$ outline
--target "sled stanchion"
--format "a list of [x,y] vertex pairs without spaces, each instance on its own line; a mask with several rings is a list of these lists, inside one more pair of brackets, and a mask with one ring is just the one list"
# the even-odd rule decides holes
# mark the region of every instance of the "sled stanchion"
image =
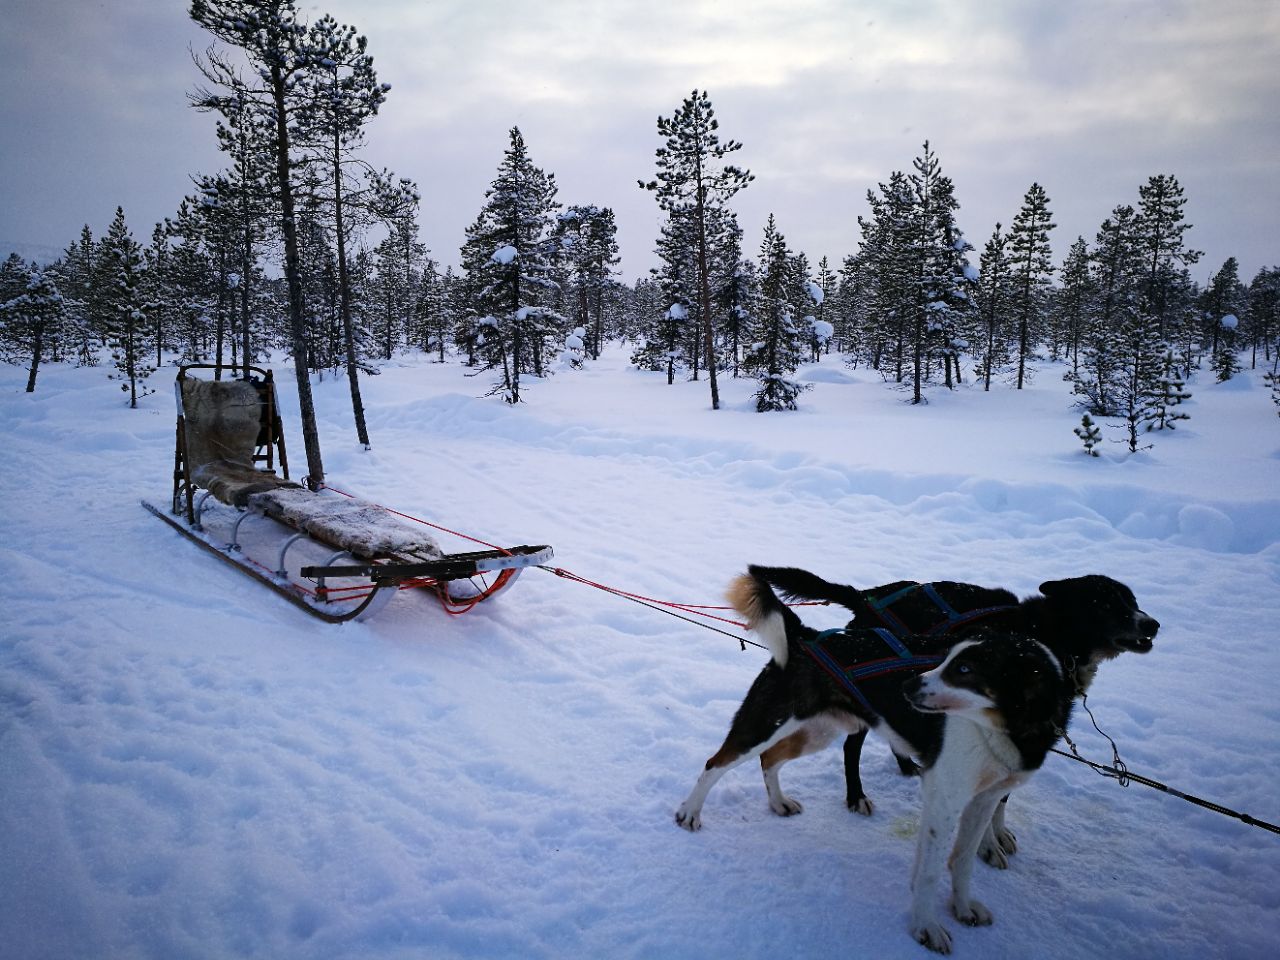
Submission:
[[289,549],[300,540],[306,539],[306,534],[302,532],[298,532],[287,538],[281,546],[278,554],[275,574],[283,579],[288,579],[288,573],[285,565],[285,556]]
[[230,541],[228,545],[228,549],[234,551],[239,549],[239,528],[244,521],[250,515],[251,511],[245,510],[238,517],[232,527],[230,535]]
[[194,506],[194,527],[197,531],[202,530],[202,516],[205,504],[211,495],[211,491],[206,490],[201,493]]

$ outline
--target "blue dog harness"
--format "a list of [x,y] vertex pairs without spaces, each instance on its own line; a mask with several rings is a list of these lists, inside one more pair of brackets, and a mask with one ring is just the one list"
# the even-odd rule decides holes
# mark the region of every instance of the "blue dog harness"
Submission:
[[911,639],[929,640],[928,646],[935,646],[930,638],[919,636],[899,638],[886,628],[877,627],[856,630],[838,629],[825,630],[803,643],[810,656],[867,709],[875,712],[859,687],[859,682],[901,671],[922,672],[940,664],[945,657],[933,653],[913,652],[907,644]]
[[[964,628],[988,616],[1010,609],[1007,605],[987,606],[961,612],[945,600],[932,583],[912,583],[884,597],[865,596],[871,610],[885,626],[824,630],[802,644],[811,657],[868,710],[874,710],[858,686],[860,682],[898,672],[922,672],[940,664],[946,657],[937,653],[938,637]],[[922,596],[928,602],[915,606],[893,608],[912,595]]]

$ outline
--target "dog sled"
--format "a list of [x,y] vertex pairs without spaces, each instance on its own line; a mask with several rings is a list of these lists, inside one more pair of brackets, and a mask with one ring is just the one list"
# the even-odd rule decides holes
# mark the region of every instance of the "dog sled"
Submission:
[[221,381],[199,375],[215,368],[207,363],[181,366],[175,381],[177,412],[171,501],[167,510],[143,500],[143,506],[188,538],[318,618],[332,623],[372,618],[402,589],[431,591],[449,613],[461,613],[511,587],[524,568],[546,562],[554,555],[550,546],[516,546],[446,554],[428,528],[433,525],[328,487],[312,489],[290,480],[283,427],[272,372],[251,366],[246,377]]

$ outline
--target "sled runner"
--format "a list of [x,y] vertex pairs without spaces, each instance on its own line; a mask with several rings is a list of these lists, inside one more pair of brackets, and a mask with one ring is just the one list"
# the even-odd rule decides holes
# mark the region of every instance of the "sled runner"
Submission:
[[144,501],[143,506],[194,541],[314,615],[329,622],[370,618],[402,588],[431,589],[448,612],[460,614],[511,585],[524,567],[544,563],[553,556],[550,546],[520,546],[447,554],[428,531],[429,524],[327,487],[313,490],[290,480],[285,442],[272,372],[251,366],[248,379],[203,380],[192,372],[215,369],[207,363],[181,366],[175,382],[177,413],[172,495],[169,512]]

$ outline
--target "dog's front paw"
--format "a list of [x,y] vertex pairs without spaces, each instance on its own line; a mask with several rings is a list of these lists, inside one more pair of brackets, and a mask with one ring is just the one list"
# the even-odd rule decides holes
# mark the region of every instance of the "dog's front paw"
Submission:
[[952,905],[953,912],[957,919],[968,926],[985,926],[993,923],[993,913],[978,900],[969,899],[963,903],[953,900]]
[[701,829],[700,809],[691,809],[683,804],[676,810],[674,818],[676,824],[685,829],[691,832],[695,832]]
[[1006,853],[999,842],[990,842],[985,839],[978,851],[978,856],[986,863],[994,868],[1003,870],[1008,868],[1009,862]]
[[941,923],[933,920],[913,924],[911,932],[916,941],[929,949],[941,954],[950,954],[952,943],[951,934]]
[[1014,854],[1018,848],[1015,834],[1006,828],[1002,827],[995,830],[996,839],[1002,851],[1006,854]]
[[802,803],[780,793],[776,799],[770,798],[770,807],[773,812],[784,817],[796,815],[803,812],[803,808]]
[[857,799],[848,803],[849,809],[863,816],[871,816],[874,811],[874,803],[865,795]]

